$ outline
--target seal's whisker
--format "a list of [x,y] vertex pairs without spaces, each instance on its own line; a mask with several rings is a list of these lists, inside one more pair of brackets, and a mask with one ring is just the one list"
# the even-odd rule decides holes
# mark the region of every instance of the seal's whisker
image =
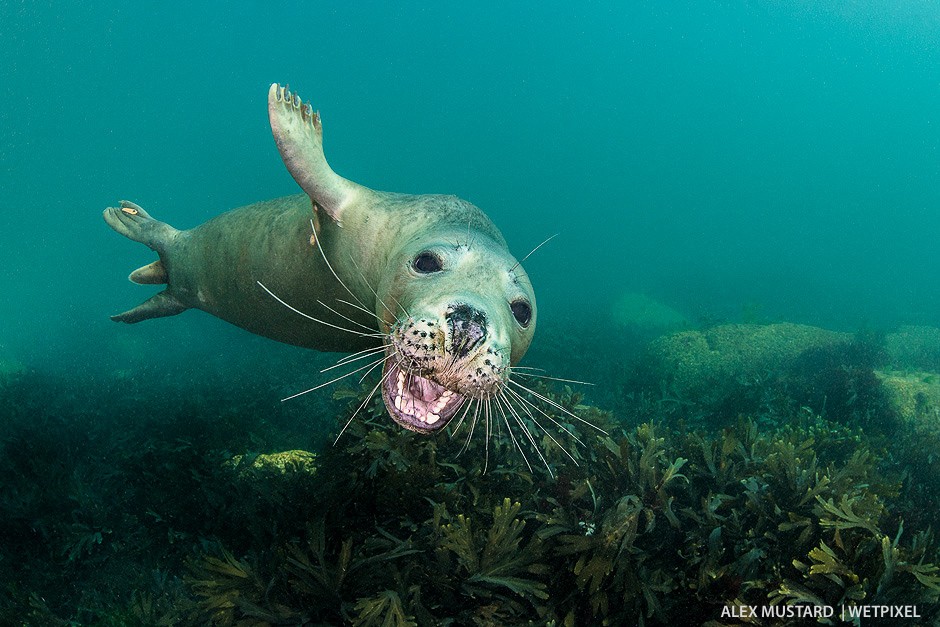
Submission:
[[[553,436],[551,432],[539,423],[532,411],[523,403],[528,402],[516,392],[508,388],[503,388],[506,394],[507,403],[510,399],[514,399],[518,404],[518,408],[525,412],[537,427],[542,430],[561,451],[578,467],[578,462],[566,448]],[[585,445],[579,438],[566,429],[545,412],[541,412],[547,417],[560,429],[572,437],[577,442],[582,445]],[[534,407],[540,411],[542,411],[540,408]]]
[[312,231],[312,237],[324,261],[331,273],[346,291],[348,293],[364,308],[366,308],[366,306],[350,289],[340,278],[334,270],[331,264],[330,264],[320,243],[320,238],[316,231],[316,228],[313,219],[311,219],[310,224]]
[[469,427],[468,435],[463,445],[457,454],[458,458],[462,453],[468,449],[471,440],[476,427],[482,403],[482,399],[477,397],[473,415]]
[[316,318],[292,306],[279,297],[260,281],[255,282],[278,302],[292,311],[308,319],[333,328],[344,331],[363,337],[371,337],[380,338],[385,337],[384,334],[376,333],[367,333],[339,326]]
[[540,248],[547,243],[559,235],[558,233],[552,235],[543,241],[534,248],[520,260],[516,262],[516,264],[510,268],[509,272],[512,272],[523,263],[534,253]]
[[358,383],[361,384],[372,371],[378,366],[383,364],[387,358],[383,354],[383,357],[376,362],[373,363],[372,368],[366,371],[360,379]]
[[491,435],[491,398],[485,398],[485,410],[484,414],[485,424],[485,437],[484,441],[485,445],[485,460],[483,474],[487,472],[488,468],[489,446]]
[[318,372],[323,373],[359,360],[373,356],[385,350],[384,346],[376,348],[368,349],[361,354],[347,359],[344,358],[335,364],[321,370]]
[[[551,478],[555,477],[554,473],[550,467],[545,456],[545,447],[538,444],[533,435],[537,436],[539,428],[548,437],[564,452],[571,457],[552,435],[549,431],[542,426],[529,411],[526,414],[536,426],[530,429],[523,418],[520,410],[525,410],[524,406],[518,405],[513,405],[509,397],[504,395],[503,397],[504,401],[510,409],[517,421],[526,433],[533,447],[545,466]],[[577,465],[577,463],[572,457],[572,461]],[[534,430],[534,435],[530,432]]]
[[558,429],[568,435],[578,444],[582,446],[587,446],[576,434],[576,433],[557,420],[550,414],[546,412],[540,407],[517,392],[507,387],[505,392],[512,394],[515,399],[527,406],[527,408],[533,409],[539,412],[555,425]]
[[596,384],[577,380],[562,378],[523,372],[516,372],[516,368],[513,367],[514,374],[525,377],[531,377],[561,382],[571,383],[583,385],[588,385],[592,386]]
[[[551,478],[554,478],[554,474],[536,441],[531,431],[512,406],[504,395],[501,394],[496,397],[498,402],[504,404],[506,408],[526,436],[531,446],[543,463]],[[507,429],[509,428],[509,424],[507,420]]]
[[322,388],[371,367],[372,368],[382,363],[385,359],[384,356],[378,360],[369,363],[354,370],[324,383],[318,385],[306,390],[281,399],[281,403],[308,393]]
[[[451,431],[451,437],[455,436],[457,432],[460,428],[472,404],[472,399],[466,398],[463,400],[464,411],[460,418],[457,420],[456,424]],[[459,407],[455,412],[455,413],[460,410]]]
[[606,431],[588,421],[587,421],[573,413],[551,399],[531,389],[512,379],[508,379],[508,382],[518,387],[546,403],[562,411],[580,422],[593,428],[606,435],[608,435]]
[[382,322],[382,319],[378,315],[371,311],[367,309],[349,301],[342,299],[336,299],[338,302],[354,308],[363,312],[371,316],[377,320],[377,321]]
[[[414,375],[410,370],[406,372],[406,376],[405,383],[403,387],[406,389],[411,389],[414,382]],[[414,412],[416,405],[416,399],[414,395],[409,395],[402,404],[404,410],[405,402],[410,401],[411,405],[411,411]]]
[[376,392],[384,383],[387,379],[392,371],[390,368],[386,373],[372,389],[365,399],[358,407],[356,410],[345,424],[338,435],[333,444],[335,446],[348,427],[364,407],[368,405],[369,402]]
[[500,396],[496,396],[496,406],[502,416],[509,435],[513,443],[523,458],[531,474],[532,468],[530,463],[522,448],[510,427],[506,413],[499,401]]
[[363,324],[341,313],[332,307],[331,307],[322,301],[318,299],[317,302],[319,304],[330,311],[355,325],[356,325],[370,332],[375,332],[376,329]]
[[370,347],[341,357],[336,363],[338,365],[348,362],[357,360],[362,355],[368,353],[373,353],[381,351],[387,348],[385,344],[381,344],[383,345]]

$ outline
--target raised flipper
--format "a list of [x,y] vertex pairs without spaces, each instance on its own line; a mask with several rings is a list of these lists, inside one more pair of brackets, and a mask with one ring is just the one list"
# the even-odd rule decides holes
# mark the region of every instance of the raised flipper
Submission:
[[[178,230],[165,223],[154,219],[139,206],[131,202],[121,200],[118,207],[110,207],[104,210],[103,215],[106,222],[117,232],[132,240],[145,244],[160,255],[160,259],[136,270],[130,274],[129,279],[137,284],[169,284],[170,282],[163,259],[173,242],[179,234]],[[135,323],[146,319],[176,315],[189,308],[170,293],[169,288],[132,309],[110,318],[116,322]]]
[[268,102],[269,118],[274,138],[283,160],[294,179],[313,201],[315,209],[320,207],[336,222],[341,222],[343,211],[360,191],[364,188],[337,175],[330,167],[325,157],[322,144],[322,127],[319,113],[315,111],[309,103],[303,103],[297,94],[293,94],[286,88],[273,83],[269,91]]

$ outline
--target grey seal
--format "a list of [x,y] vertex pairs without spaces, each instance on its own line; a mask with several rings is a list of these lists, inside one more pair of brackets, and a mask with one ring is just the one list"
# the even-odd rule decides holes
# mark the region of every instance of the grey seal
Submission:
[[288,89],[273,83],[268,93],[268,112],[273,135],[282,160],[304,193],[253,204],[228,211],[190,230],[178,230],[154,218],[136,204],[126,201],[104,210],[104,219],[115,231],[156,251],[158,260],[131,273],[130,280],[140,284],[166,284],[166,288],[147,301],[111,319],[129,324],[197,308],[256,334],[290,344],[322,351],[357,352],[343,363],[376,355],[372,368],[383,366],[380,385],[388,413],[403,427],[419,432],[435,432],[450,422],[461,407],[493,398],[505,391],[511,368],[524,356],[536,329],[537,309],[532,285],[498,229],[477,206],[451,195],[412,195],[375,191],[341,177],[332,170],[323,153],[321,115]]

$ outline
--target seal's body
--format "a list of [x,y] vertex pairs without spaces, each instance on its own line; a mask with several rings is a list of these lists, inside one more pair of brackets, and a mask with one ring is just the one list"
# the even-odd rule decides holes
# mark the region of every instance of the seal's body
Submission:
[[127,201],[104,211],[105,220],[118,232],[155,250],[161,259],[130,274],[131,281],[144,284],[167,284],[167,288],[146,302],[112,319],[130,323],[198,308],[252,332],[286,343],[326,351],[355,351],[379,345],[385,348],[382,388],[388,411],[397,422],[414,431],[435,431],[448,422],[467,398],[488,398],[499,393],[508,378],[509,368],[525,354],[535,328],[535,305],[531,285],[494,224],[474,205],[453,196],[398,194],[374,191],[337,176],[329,167],[322,153],[322,131],[319,115],[286,90],[273,84],[269,93],[269,114],[275,139],[286,166],[307,194],[274,199],[229,211],[191,230],[181,231],[156,220],[140,207]]
[[[183,307],[200,309],[254,333],[294,345],[326,351],[354,351],[378,341],[349,333],[341,333],[322,324],[306,322],[259,287],[259,281],[284,300],[301,311],[315,312],[320,309],[316,300],[332,303],[341,298],[350,298],[337,280],[332,277],[323,259],[311,246],[311,202],[304,194],[254,204],[227,212],[189,231],[178,232],[170,245],[165,247],[162,255],[168,270],[168,294]],[[350,323],[339,320],[346,327]]]

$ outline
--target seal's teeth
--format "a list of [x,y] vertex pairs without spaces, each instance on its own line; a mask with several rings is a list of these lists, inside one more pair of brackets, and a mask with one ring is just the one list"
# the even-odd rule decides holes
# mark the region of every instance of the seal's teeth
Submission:
[[394,404],[396,409],[400,411],[401,411],[402,400],[402,396],[399,389],[399,394],[395,396]]
[[440,418],[440,416],[436,413],[428,413],[426,417],[425,416],[425,421],[429,424],[433,424],[437,422]]

